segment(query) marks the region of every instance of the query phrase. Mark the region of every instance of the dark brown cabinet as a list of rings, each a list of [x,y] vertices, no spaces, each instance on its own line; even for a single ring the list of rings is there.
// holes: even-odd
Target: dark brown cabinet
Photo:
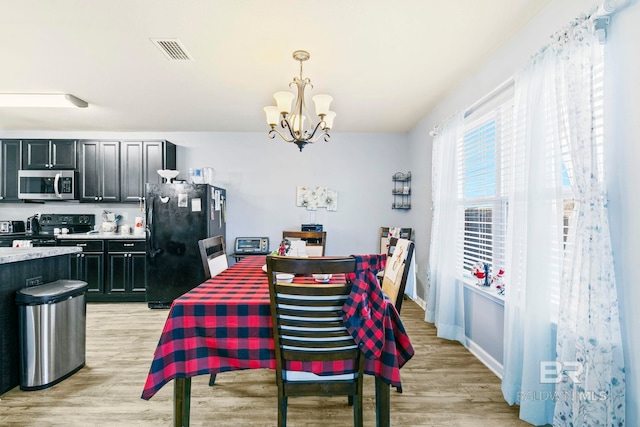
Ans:
[[[146,183],[161,183],[161,177],[157,174],[157,170],[162,169],[175,169],[176,165],[176,149],[175,145],[167,141],[121,141],[121,187],[120,202],[141,202],[144,196]]]
[[[18,170],[20,169],[21,153],[21,146],[19,140],[2,140],[0,143],[0,201],[7,202],[15,202],[20,201],[18,198]]]
[[[107,294],[115,300],[140,301],[145,301],[146,279],[146,269],[145,240],[107,240],[107,272],[106,277],[107,283]]]
[[[82,280],[88,283],[87,298],[90,302],[93,295],[102,295],[104,292],[104,244],[103,240],[58,240],[58,246],[74,246],[81,247],[84,251],[70,256],[70,279]]]
[[[80,201],[89,202],[120,202],[120,141],[81,141],[79,145],[78,157],[79,161]]]
[[[76,169],[76,152],[77,142],[74,140],[56,140],[39,139],[35,140],[22,140],[22,169],[37,170],[41,169],[64,170],[71,170]]]
[[[77,246],[83,248],[83,252],[75,255],[71,255],[70,264],[70,274],[72,279],[82,280],[88,283],[87,301],[94,302],[141,302],[146,300],[146,268],[145,239],[89,239],[85,240],[65,239],[58,239],[58,246]]]

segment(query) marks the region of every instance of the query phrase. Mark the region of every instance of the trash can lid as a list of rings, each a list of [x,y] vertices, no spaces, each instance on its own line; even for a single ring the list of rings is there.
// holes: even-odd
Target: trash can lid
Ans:
[[[67,299],[84,293],[88,287],[87,282],[78,280],[66,280],[59,280],[41,285],[21,289],[16,292],[16,303],[20,305],[29,305],[53,303]]]

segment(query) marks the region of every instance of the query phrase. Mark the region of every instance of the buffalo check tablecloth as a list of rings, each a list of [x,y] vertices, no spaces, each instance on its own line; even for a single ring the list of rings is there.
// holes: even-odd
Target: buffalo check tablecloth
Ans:
[[[175,300],[171,307],[163,330],[143,389],[142,398],[148,400],[172,379],[219,373],[233,370],[267,368],[272,369],[276,368],[270,309],[267,277],[262,268],[266,258],[262,256],[251,256],[244,259]],[[379,377],[391,386],[400,386],[400,369],[415,353],[394,305],[389,302],[384,315],[384,347],[379,357],[365,359],[365,373]],[[341,374],[346,367],[339,364],[314,362],[313,364],[298,364],[287,366],[292,370],[308,370],[320,375]],[[295,277],[295,283],[313,283],[313,277]]]

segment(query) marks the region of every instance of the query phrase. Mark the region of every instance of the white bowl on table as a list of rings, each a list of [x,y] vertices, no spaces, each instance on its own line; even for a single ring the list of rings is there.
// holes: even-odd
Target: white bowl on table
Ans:
[[[285,273],[278,273],[277,272],[276,277],[277,282],[284,283],[292,283],[294,276],[293,274]]]
[[[324,283],[328,283],[331,279],[332,275],[330,274],[313,274],[313,277],[316,282]]]

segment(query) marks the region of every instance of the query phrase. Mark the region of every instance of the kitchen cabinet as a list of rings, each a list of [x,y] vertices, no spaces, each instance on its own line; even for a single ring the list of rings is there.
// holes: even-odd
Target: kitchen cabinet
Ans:
[[[18,170],[20,169],[21,153],[21,149],[20,140],[2,140],[0,143],[0,201],[7,202],[19,202],[18,195]]]
[[[120,202],[120,141],[81,141],[78,154],[79,163],[80,201],[87,202]]]
[[[92,301],[94,295],[102,296],[104,293],[104,240],[58,240],[58,246],[72,246],[81,247],[83,252],[70,256],[70,279],[82,280],[88,283],[87,300]]]
[[[77,142],[74,140],[55,140],[39,139],[37,140],[22,140],[22,169],[29,170],[39,170],[43,169],[62,170],[71,170],[76,169],[76,154]]]
[[[35,279],[45,283],[68,277],[69,257],[76,257],[73,253],[61,253],[55,256],[46,255],[35,251],[13,261],[8,260],[0,262],[0,396],[20,384],[20,358],[19,309],[15,300],[17,291],[26,287],[27,282]],[[3,410],[2,419],[7,422],[5,415],[7,411]]]
[[[106,279],[107,287],[106,292],[114,299],[125,299],[128,301],[145,301],[146,279],[146,265],[145,240],[107,240],[107,270]]]
[[[85,280],[89,285],[87,293],[87,302],[141,302],[146,300],[146,256],[145,249],[146,241],[142,239],[88,239],[84,240],[68,239],[58,239],[58,246],[77,246],[83,248],[83,252],[72,256],[70,262],[71,279]]]
[[[176,165],[176,146],[168,141],[121,141],[121,187],[120,202],[135,202],[140,203],[144,197],[146,183],[161,183],[162,179],[156,172],[160,169],[175,169]]]

